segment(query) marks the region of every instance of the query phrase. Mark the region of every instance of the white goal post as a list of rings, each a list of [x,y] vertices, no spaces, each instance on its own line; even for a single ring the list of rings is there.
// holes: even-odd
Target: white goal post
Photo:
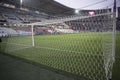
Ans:
[[[70,73],[81,76],[86,77],[93,80],[109,80],[112,76],[112,72],[113,64],[115,60],[115,52],[116,24],[115,13],[109,12],[100,13],[103,11],[99,11],[98,14],[92,15],[88,15],[82,16],[84,15],[78,15],[63,17],[52,19],[47,19],[43,21],[34,23],[26,24],[16,24],[15,26],[5,27],[5,26],[1,28],[3,30],[10,31],[11,36],[7,38],[6,42],[7,42],[5,50],[5,52],[19,56],[21,56],[24,58],[35,60],[35,61],[40,63],[41,64]],[[15,34],[18,33],[20,34]]]

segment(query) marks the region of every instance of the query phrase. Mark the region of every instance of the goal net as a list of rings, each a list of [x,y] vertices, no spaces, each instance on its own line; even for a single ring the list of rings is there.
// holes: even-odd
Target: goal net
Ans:
[[[7,24],[9,25],[4,25],[0,27],[0,31],[1,35],[0,37],[2,37],[2,43],[1,44],[2,48],[1,46],[1,51],[3,51],[7,53],[11,52],[15,52],[17,50],[21,50],[25,48],[27,48],[32,46],[32,37],[31,39],[32,31],[31,26],[25,26],[23,27],[22,25],[12,24]]]
[[[81,14],[72,16],[62,17],[51,17],[49,20],[47,19],[40,22],[28,24],[20,26],[16,25],[8,28],[15,30],[16,32],[14,33],[2,42],[2,46],[6,42],[5,49],[1,49],[4,51],[9,54],[17,56],[36,62],[50,67],[70,73],[80,76],[88,78],[92,80],[108,80],[111,78],[112,74],[112,68],[114,60],[114,43],[115,29],[113,17],[113,13],[109,12],[109,10],[99,10],[90,12],[86,11],[81,11]]]

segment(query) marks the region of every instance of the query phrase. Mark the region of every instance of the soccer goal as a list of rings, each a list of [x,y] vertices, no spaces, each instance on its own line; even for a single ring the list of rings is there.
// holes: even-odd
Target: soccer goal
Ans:
[[[112,13],[108,10],[95,10],[93,15],[89,14],[89,11],[81,11],[80,15],[69,16],[65,17],[55,17],[51,19],[42,21],[40,22],[28,24],[20,24],[23,26],[13,27],[12,25],[12,29],[18,31],[16,35],[11,35],[11,36],[7,38],[7,41],[2,43],[3,46],[5,42],[6,43],[7,43],[4,50],[8,53],[17,56],[36,62],[50,67],[80,76],[88,78],[92,80],[109,80],[112,76],[112,69],[114,61],[115,53],[115,27],[114,14]],[[24,31],[25,29],[25,32],[21,32],[21,34],[20,35],[20,31]]]
[[[3,51],[7,53],[11,52],[15,52],[16,50],[20,50],[31,47],[33,44],[32,43],[33,41],[31,40],[33,40],[31,36],[32,36],[32,30],[31,26],[25,26],[25,24],[23,28],[23,25],[11,24],[7,24],[2,26],[1,25],[0,29],[2,41],[1,46],[2,46],[2,50],[0,51]]]

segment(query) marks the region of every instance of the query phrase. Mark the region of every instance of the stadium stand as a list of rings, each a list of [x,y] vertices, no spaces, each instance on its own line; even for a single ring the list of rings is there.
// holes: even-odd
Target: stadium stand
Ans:
[[[93,52],[91,51],[92,49],[90,51],[85,48],[85,52],[79,51],[80,50],[79,48],[83,49],[85,45],[84,43],[82,46],[75,46],[78,44],[82,45],[82,42],[77,37],[75,40],[77,40],[78,43],[74,42],[74,37],[74,35],[69,37],[68,40],[64,41],[64,39],[58,38],[58,40],[52,47],[50,43],[50,42],[55,41],[57,41],[54,38],[50,40],[47,37],[47,39],[43,39],[40,44],[40,45],[36,46],[41,48],[40,49],[52,50],[49,52],[55,51],[55,53],[59,52],[60,50],[60,54],[65,53],[63,52],[74,53],[89,53],[86,57],[81,56],[79,57],[86,59],[83,61],[87,62],[88,61],[89,63],[89,58],[87,57],[91,57],[91,54],[92,53],[96,53],[93,59],[91,58],[90,58],[93,63],[95,58],[95,56],[99,56],[100,63],[101,64],[97,64],[97,59],[95,63],[97,65],[96,69],[93,68],[95,67],[92,67],[90,71],[87,72],[87,68],[89,70],[89,66],[88,63],[85,63],[81,61],[83,67],[85,67],[85,72],[81,67],[81,71],[77,72],[76,68],[75,70],[74,68],[73,70],[69,67],[70,70],[63,68],[60,67],[52,64],[55,62],[50,62],[50,64],[51,65],[47,64],[52,67],[51,64],[55,68],[62,69],[77,75],[83,75],[86,77],[93,78],[93,80],[95,80],[95,78],[99,79],[97,80],[102,80],[103,78],[107,80],[111,77],[111,71],[112,63],[113,62],[109,63],[109,60],[112,60],[111,56],[105,56],[108,55],[109,54],[112,48],[111,49],[112,41],[112,35],[110,34],[113,30],[113,20],[111,16],[113,14],[107,14],[108,13],[106,12],[111,12],[111,9],[107,9],[89,10],[81,10],[79,13],[81,14],[74,14],[73,11],[74,13],[73,9],[62,6],[57,3],[51,3],[50,1],[41,3],[37,0],[32,4],[27,3],[32,6],[33,5],[37,2],[39,2],[41,5],[42,6],[47,3],[48,4],[52,4],[52,7],[51,5],[45,6],[39,11],[42,11],[47,12],[45,13],[41,12],[37,13],[31,9],[30,10],[30,6],[24,6],[23,4],[24,9],[19,8],[20,6],[21,5],[17,6],[16,5],[18,5],[18,0],[17,1],[13,0],[10,3],[14,6],[16,7],[12,8],[4,6],[4,1],[3,2],[0,6],[0,37],[7,37],[9,36],[13,38],[9,38],[9,42],[14,42],[15,40],[15,44],[19,45],[17,50],[14,45],[13,47],[7,45],[8,51],[13,52],[20,49],[25,48],[22,46],[34,46],[33,44],[34,40],[34,35],[43,35],[47,36],[45,34],[49,35],[54,34],[76,33],[84,32],[83,34],[88,32],[92,32],[92,33],[96,32],[98,37],[100,36],[99,32],[108,32],[110,33],[105,35],[106,37],[110,37],[105,40],[103,39],[104,35],[105,34],[101,35],[101,36],[99,41],[101,41],[100,47],[100,51],[97,51],[99,50],[95,48],[97,46],[92,41],[91,43],[92,39],[90,41],[88,36],[88,41],[86,40],[89,44],[85,44],[88,45],[91,47],[94,45],[95,45],[93,50]],[[100,67],[100,72],[99,72],[97,76],[93,73],[91,73],[92,68],[94,70],[92,71],[96,70],[95,73],[96,73],[99,67]],[[117,20],[117,27],[118,31],[120,29],[119,25],[120,21],[120,15]],[[41,43],[48,39],[48,42],[49,45],[46,48],[46,45]],[[102,50],[105,46],[106,50],[108,49],[108,54],[104,53],[104,49],[102,53]],[[66,46],[65,44],[68,42],[69,39],[72,39],[70,45]],[[26,36],[26,41],[20,42],[19,41],[20,38],[25,38]],[[68,64],[67,67],[70,66],[74,65],[74,61],[72,64],[72,65],[68,63],[64,64],[62,64],[63,66],[67,64]],[[56,45],[61,42],[61,41],[66,42],[61,44],[63,46]],[[69,46],[71,48],[68,48],[72,51],[67,50],[67,49],[68,46]],[[68,58],[74,58],[68,56],[70,55],[66,54]],[[5,0],[5,2],[5,3],[9,4],[9,2],[8,2],[6,2],[8,0]],[[99,17],[99,14],[104,14],[102,13],[107,13],[103,15],[101,15]],[[50,7],[50,10],[47,9],[46,8],[46,7]],[[50,58],[49,57],[43,56],[46,57],[46,60]],[[102,58],[97,54],[100,53],[100,56],[102,55]],[[41,22],[41,25],[37,24],[37,23]],[[38,4],[35,6],[37,7],[40,5]],[[103,43],[107,44],[108,42],[108,45],[104,45]],[[53,7],[57,5],[59,6],[57,7]],[[75,65],[77,64],[76,62],[77,60],[75,61]],[[103,72],[102,68],[105,69]],[[15,38],[14,39],[15,36],[19,36]],[[72,42],[72,44],[74,43],[74,45],[71,45]],[[45,9],[47,10],[45,11],[43,9]],[[32,23],[34,24],[36,25],[32,25]],[[94,36],[92,35],[90,34],[90,36]],[[100,42],[97,42],[96,40],[97,44]],[[108,48],[109,46],[110,48],[109,50]],[[55,55],[51,55],[49,56],[53,56]],[[99,78],[98,76],[100,76],[100,79]],[[14,1],[16,2],[14,3],[13,3]],[[66,13],[63,12],[66,11]],[[56,21],[56,23],[53,22]],[[35,37],[39,37],[37,36],[35,36]],[[26,48],[28,48],[28,47],[24,47]],[[58,48],[58,49],[56,48],[57,46]],[[76,51],[77,49],[78,51],[78,52]],[[80,69],[79,66],[78,69]],[[23,10],[26,9],[28,10]],[[96,15],[98,16],[94,16],[95,15]],[[78,18],[81,17],[83,18]],[[92,45],[90,44],[93,43]],[[66,49],[62,49],[65,48],[66,48]],[[110,57],[109,59],[107,58]],[[103,59],[103,62],[101,62],[102,61]],[[90,65],[91,67],[91,62]],[[101,68],[100,65],[102,66]],[[31,37],[32,35],[32,39]],[[27,41],[28,39],[28,43]],[[110,39],[110,43],[109,41]],[[106,63],[105,61],[106,59]]]
[[[48,17],[43,14],[38,14],[32,11],[23,11],[19,9],[15,8],[14,9],[6,7],[2,5],[0,5],[1,9],[0,7],[0,13],[2,20],[1,19],[2,22],[5,21],[3,22],[7,21],[9,23],[14,24],[27,23],[40,22],[42,20],[46,20],[44,19]]]
[[[5,19],[6,19],[8,23],[15,24],[19,24],[23,22],[20,20],[19,21],[19,17],[18,19],[14,14],[6,14],[4,13],[3,15]]]
[[[0,25],[2,25],[7,22],[6,19],[5,20],[2,14],[3,13],[0,13]]]
[[[2,37],[15,36],[19,35],[18,34],[16,31],[11,28],[0,27],[0,30]]]

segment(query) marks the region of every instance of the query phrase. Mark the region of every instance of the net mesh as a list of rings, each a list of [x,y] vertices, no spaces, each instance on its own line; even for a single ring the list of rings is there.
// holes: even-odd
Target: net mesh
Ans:
[[[8,27],[14,30],[19,30],[20,27],[25,29],[20,29],[22,31],[27,30],[21,34],[20,33],[15,35],[15,33],[11,34],[12,35],[6,38],[3,38],[3,43],[2,41],[1,45],[4,45],[4,50],[2,47],[1,51],[7,52],[7,53],[27,59],[53,68],[68,72],[77,75],[81,76],[86,77],[93,80],[109,80],[110,77],[111,79],[112,71],[112,66],[114,61],[113,59],[114,57],[112,52],[112,48],[113,42],[112,43],[113,37],[113,27],[114,29],[113,22],[113,14],[107,10],[99,10],[93,13],[96,13],[91,15],[88,14],[90,13],[82,11],[80,15],[79,15],[64,17],[58,17],[53,19],[53,18],[49,20],[44,20],[43,22],[33,23],[34,27],[33,29],[34,31],[34,42],[35,46],[33,48],[32,45],[32,37],[31,39],[32,30],[31,26],[17,27],[11,26],[13,27]]]
[[[16,50],[20,50],[26,48],[27,47],[31,47],[32,45],[31,34],[32,34],[31,30],[32,32],[31,27],[27,26],[28,27],[23,27],[14,25],[8,26],[10,25],[6,26],[2,26],[0,27],[3,39],[2,37],[2,44],[3,42],[2,46],[4,46],[3,49],[4,47],[4,52],[8,53],[11,52],[15,52]]]

